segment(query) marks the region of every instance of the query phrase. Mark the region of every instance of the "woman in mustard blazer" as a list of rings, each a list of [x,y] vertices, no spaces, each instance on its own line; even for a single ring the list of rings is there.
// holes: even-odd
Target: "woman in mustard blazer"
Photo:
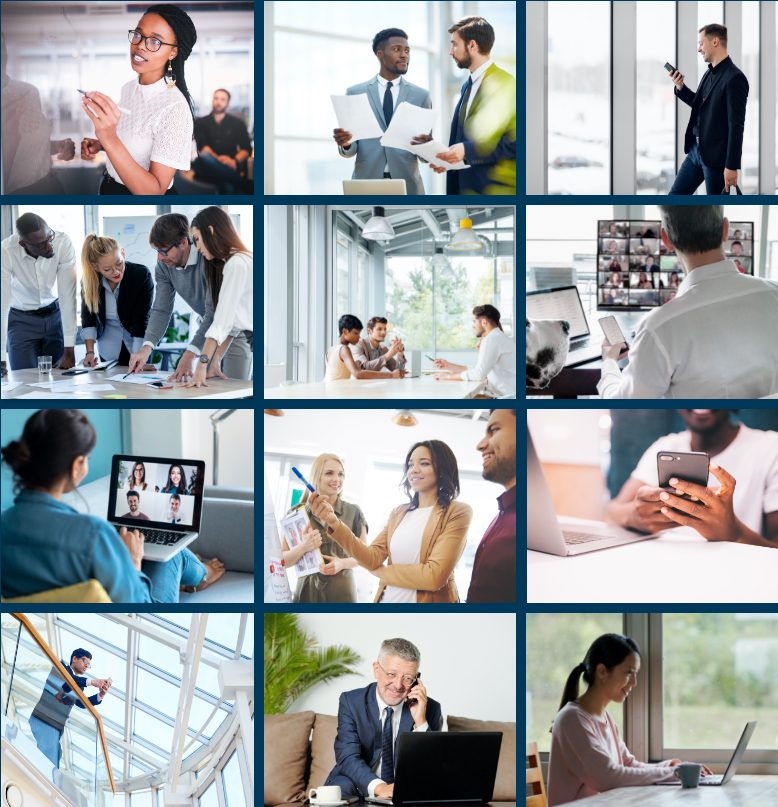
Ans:
[[[465,548],[467,532],[472,518],[472,507],[455,501],[459,493],[458,467],[454,454],[444,442],[437,440],[417,442],[406,455],[402,486],[410,502],[393,509],[387,524],[370,545],[363,544],[346,525],[340,521],[328,501],[317,492],[309,497],[310,508],[315,517],[329,528],[331,538],[381,581],[374,602],[393,603],[421,603],[458,602],[459,598],[454,578],[454,569]]]

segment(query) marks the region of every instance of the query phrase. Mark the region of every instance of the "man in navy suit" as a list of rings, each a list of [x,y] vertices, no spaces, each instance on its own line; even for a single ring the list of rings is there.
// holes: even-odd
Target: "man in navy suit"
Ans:
[[[463,161],[470,167],[462,170],[449,170],[446,179],[446,194],[497,194],[516,195],[516,87],[515,78],[497,66],[490,57],[496,36],[492,27],[483,17],[465,17],[447,29],[451,36],[450,54],[459,68],[469,70],[469,77],[462,87],[452,120],[449,141],[449,149],[436,155],[440,159],[452,163]],[[446,169],[432,165],[433,170],[439,173]]]
[[[393,798],[394,766],[398,734],[411,731],[441,731],[443,723],[440,704],[429,698],[419,673],[420,653],[416,646],[401,637],[383,641],[373,668],[376,683],[341,694],[339,702],[337,735],[335,742],[336,765],[329,775],[325,785],[340,785],[344,797]]]
[[[683,74],[676,70],[670,76],[675,86],[674,94],[693,109],[685,134],[684,150],[687,155],[669,193],[675,195],[692,195],[704,180],[707,194],[728,193],[731,186],[737,185],[737,172],[741,165],[744,126],[749,85],[745,76],[734,64],[727,53],[727,28],[721,24],[705,25],[699,32],[698,49],[708,67],[695,92],[685,86]]]

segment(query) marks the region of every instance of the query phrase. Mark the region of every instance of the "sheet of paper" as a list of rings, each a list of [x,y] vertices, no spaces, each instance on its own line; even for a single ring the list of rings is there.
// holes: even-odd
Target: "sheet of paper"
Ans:
[[[420,134],[428,133],[432,130],[434,119],[434,110],[416,106],[407,102],[402,102],[395,109],[390,123],[386,131],[381,138],[381,145],[385,146],[412,150],[410,143],[412,138]]]
[[[432,140],[426,143],[408,147],[408,150],[418,155],[430,163],[448,170],[462,170],[471,167],[462,161],[455,163],[451,163],[438,159],[435,155],[448,150],[449,147],[435,140]]]
[[[103,392],[107,391],[114,392],[116,388],[109,384],[98,383],[100,384],[96,384],[82,385],[69,391],[77,394],[80,393],[86,393]]]
[[[364,139],[379,138],[383,133],[369,102],[367,94],[360,94],[346,96],[330,95],[338,122],[339,127],[351,133],[354,141]]]
[[[26,382],[18,381],[11,381],[7,382],[3,382],[0,386],[0,391],[9,392],[24,384]]]
[[[62,390],[70,387],[85,386],[84,382],[77,383],[74,378],[68,378],[62,380],[54,381],[30,383],[30,386],[48,390]]]
[[[152,381],[165,381],[167,377],[167,374],[163,375],[157,374],[132,374],[124,378],[124,374],[118,374],[106,379],[109,381],[114,382],[134,384],[146,384]]]
[[[43,399],[56,400],[58,396],[56,394],[42,390],[38,390],[26,393],[16,396],[16,400],[23,399]]]

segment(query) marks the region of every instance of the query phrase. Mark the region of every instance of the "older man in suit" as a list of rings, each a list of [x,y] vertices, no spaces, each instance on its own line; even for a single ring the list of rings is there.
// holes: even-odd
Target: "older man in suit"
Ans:
[[[669,193],[675,195],[692,195],[704,180],[707,194],[729,193],[729,187],[737,185],[737,172],[741,165],[744,126],[749,85],[745,76],[733,63],[727,52],[727,29],[724,25],[712,24],[699,29],[698,51],[709,66],[695,93],[684,84],[684,76],[676,70],[670,76],[675,86],[674,94],[692,109],[685,135],[684,149],[686,156]]]
[[[339,785],[345,797],[392,798],[397,739],[401,732],[442,731],[443,721],[440,704],[429,698],[419,673],[420,653],[416,646],[401,637],[383,641],[373,668],[376,683],[341,694],[339,702],[337,733],[335,743],[336,764],[327,779],[326,785]]]
[[[398,105],[405,101],[413,105],[429,109],[432,105],[428,91],[412,84],[403,78],[408,69],[410,61],[410,49],[406,32],[393,28],[380,31],[373,39],[373,50],[380,64],[379,73],[370,80],[347,88],[347,95],[367,94],[371,108],[382,130],[386,130]],[[419,169],[417,156],[407,150],[382,146],[378,137],[352,142],[352,133],[339,128],[334,130],[333,136],[339,148],[339,153],[345,157],[357,157],[352,179],[405,179],[407,194],[425,194]]]

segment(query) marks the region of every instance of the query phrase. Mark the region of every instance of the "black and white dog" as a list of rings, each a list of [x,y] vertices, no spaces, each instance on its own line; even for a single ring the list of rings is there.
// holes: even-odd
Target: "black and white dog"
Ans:
[[[570,324],[563,320],[526,320],[526,387],[543,388],[548,386],[553,378],[562,371],[568,353]]]

